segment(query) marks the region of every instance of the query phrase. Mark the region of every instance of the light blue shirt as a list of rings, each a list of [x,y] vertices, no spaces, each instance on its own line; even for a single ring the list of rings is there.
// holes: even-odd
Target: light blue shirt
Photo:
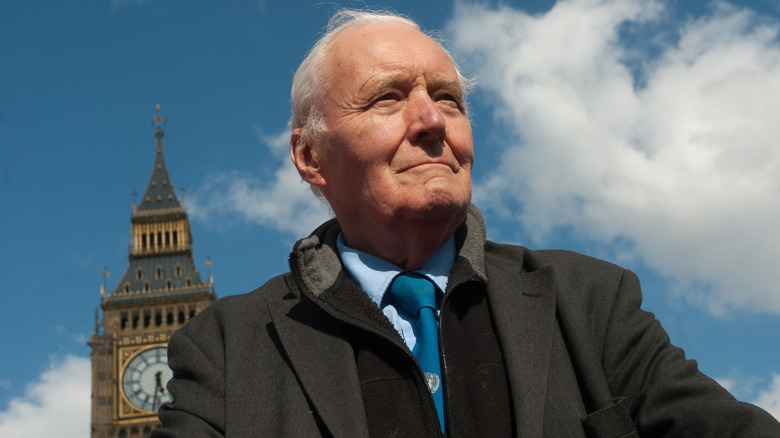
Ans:
[[[351,248],[344,243],[342,235],[338,235],[337,246],[344,267],[350,276],[369,296],[379,307],[399,333],[410,350],[416,345],[416,325],[414,321],[415,317],[401,306],[396,304],[391,300],[384,300],[385,294],[395,277],[405,271],[393,264],[382,259]],[[437,293],[441,295],[445,291],[450,271],[455,259],[455,247],[454,238],[450,238],[421,269],[413,271],[430,279],[437,287]]]

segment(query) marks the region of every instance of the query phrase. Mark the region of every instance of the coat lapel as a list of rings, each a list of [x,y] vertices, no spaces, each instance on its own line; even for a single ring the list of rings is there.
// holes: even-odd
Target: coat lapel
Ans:
[[[553,269],[549,267],[530,272],[521,272],[522,255],[503,245],[498,251],[486,253],[488,284],[488,294],[491,311],[496,325],[508,372],[509,385],[512,396],[518,437],[542,437],[548,374],[550,366],[552,341],[555,321],[555,289],[553,283]]]
[[[303,390],[332,436],[368,437],[368,432],[361,392],[358,381],[353,351],[347,342],[336,333],[332,319],[322,311],[295,298],[274,302],[269,306],[275,328],[292,368],[298,377]]]

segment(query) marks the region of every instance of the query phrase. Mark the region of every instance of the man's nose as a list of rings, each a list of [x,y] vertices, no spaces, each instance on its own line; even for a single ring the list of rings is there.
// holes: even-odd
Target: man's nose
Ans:
[[[444,137],[446,130],[445,118],[435,101],[429,96],[427,92],[421,91],[410,99],[408,109],[410,118],[409,131],[409,139],[411,143],[428,142],[441,139]]]

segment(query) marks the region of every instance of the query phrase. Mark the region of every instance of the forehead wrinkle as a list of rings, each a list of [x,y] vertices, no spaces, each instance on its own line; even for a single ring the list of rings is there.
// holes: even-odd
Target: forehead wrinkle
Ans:
[[[447,89],[461,94],[461,86],[459,80],[455,79],[450,79],[445,75],[435,72],[427,71],[424,69],[413,67],[410,68],[403,63],[396,62],[397,67],[386,68],[383,66],[378,67],[380,71],[368,78],[358,91],[362,92],[366,90],[371,91],[384,88],[398,88],[411,87],[422,78],[427,90]]]
[[[419,75],[397,63],[399,67],[387,69],[382,69],[378,72],[370,77],[365,82],[360,88],[361,92],[365,91],[372,92],[386,88],[398,88],[410,85],[414,83]]]

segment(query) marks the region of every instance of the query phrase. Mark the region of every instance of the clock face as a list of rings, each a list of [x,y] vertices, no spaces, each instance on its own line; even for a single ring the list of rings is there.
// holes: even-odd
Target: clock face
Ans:
[[[145,350],[135,356],[128,364],[122,376],[122,387],[125,395],[132,404],[141,409],[148,411],[157,411],[161,404],[173,400],[165,385],[173,375],[167,363],[167,352],[165,347],[158,347]]]

